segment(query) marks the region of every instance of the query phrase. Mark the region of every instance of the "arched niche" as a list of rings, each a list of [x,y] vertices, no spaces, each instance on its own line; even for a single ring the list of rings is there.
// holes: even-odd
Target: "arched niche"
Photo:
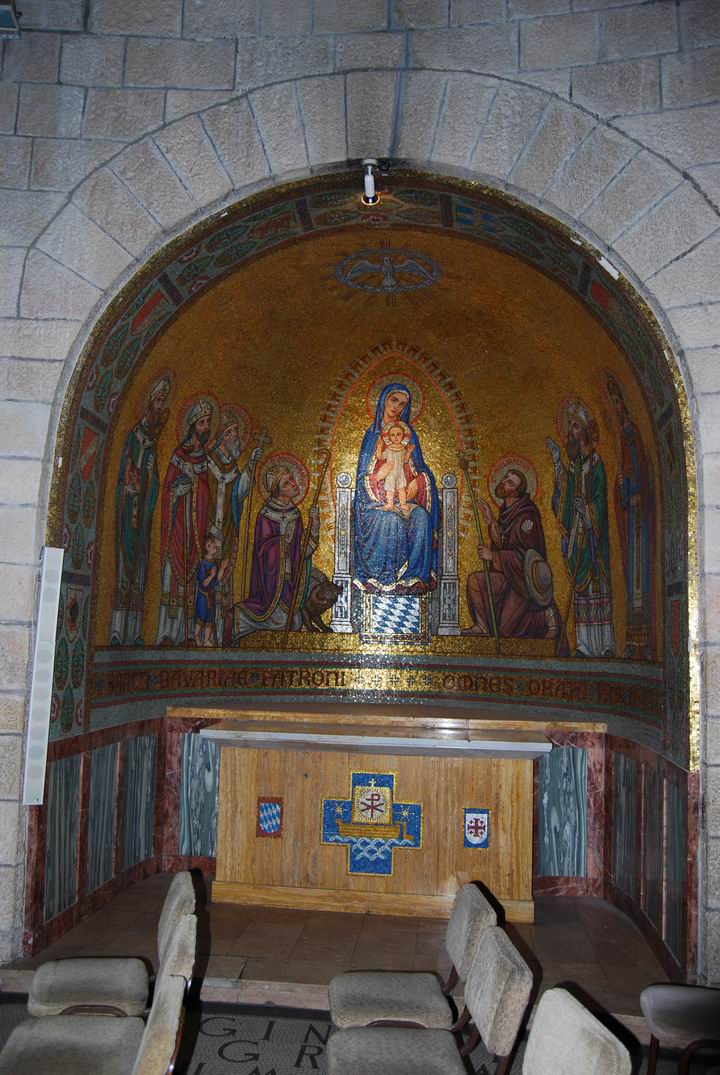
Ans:
[[[67,549],[55,669],[51,759],[129,739],[149,741],[169,702],[221,706],[268,695],[380,704],[388,699],[471,706],[491,715],[606,724],[612,738],[636,745],[637,787],[620,763],[611,771],[620,804],[667,802],[666,784],[680,789],[676,815],[687,801],[687,780],[659,778],[654,792],[643,775],[656,757],[681,772],[697,766],[697,672],[689,626],[697,621],[694,532],[687,524],[694,505],[695,477],[687,401],[672,354],[648,308],[612,266],[556,222],[492,189],[409,173],[388,180],[378,208],[362,207],[355,178],[341,175],[294,184],[247,200],[196,226],[156,255],[109,306],[87,342],[70,387],[60,423],[47,540]],[[260,428],[271,437],[234,535],[231,605],[239,604],[251,582],[252,529],[268,489],[261,481],[268,457],[280,453],[309,487],[307,504],[321,476],[320,536],[314,564],[345,588],[346,618],[333,613],[334,632],[256,630],[241,637],[219,617],[200,638],[191,620],[206,530],[217,507],[218,477],[191,507],[181,549],[163,579],[178,498],[166,476],[187,433],[187,415],[199,404],[215,444],[222,412],[234,409],[245,462]],[[439,551],[426,580],[424,636],[383,638],[361,626],[365,607],[351,555],[344,573],[338,548],[342,503],[349,528],[358,484],[357,460],[378,392],[389,382],[405,384],[414,402],[408,415],[438,494],[432,528]],[[465,594],[469,575],[483,586],[469,485],[492,505],[492,489],[508,465],[525,472],[542,521],[555,595],[555,633],[534,626],[499,639],[466,633],[475,621]],[[582,607],[608,629],[578,657],[576,575],[562,543],[572,539],[547,438],[557,443],[564,470],[569,405],[580,404],[606,486],[601,541],[607,588]],[[160,605],[173,603],[165,583],[184,561],[186,594],[176,591],[187,621],[175,635],[159,632]],[[153,852],[153,819],[144,818],[145,836],[95,877],[132,870]],[[132,779],[162,791],[161,759],[155,746]],[[128,444],[155,398],[166,425]],[[677,926],[670,949],[678,965],[687,966],[688,931]],[[633,465],[641,476],[638,487],[619,496],[617,473]],[[617,887],[617,898],[643,907],[644,894]],[[557,743],[562,750],[585,749],[580,734]],[[71,776],[93,798],[92,774]],[[602,894],[597,869],[584,891]],[[447,557],[451,517],[457,555]],[[439,607],[447,592],[456,614]]]

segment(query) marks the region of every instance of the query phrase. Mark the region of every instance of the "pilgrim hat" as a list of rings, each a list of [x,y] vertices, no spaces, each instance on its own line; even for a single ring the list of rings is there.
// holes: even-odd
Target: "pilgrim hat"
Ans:
[[[528,549],[525,554],[524,563],[524,575],[529,596],[532,601],[543,608],[548,607],[553,599],[553,584],[551,568],[535,549]]]

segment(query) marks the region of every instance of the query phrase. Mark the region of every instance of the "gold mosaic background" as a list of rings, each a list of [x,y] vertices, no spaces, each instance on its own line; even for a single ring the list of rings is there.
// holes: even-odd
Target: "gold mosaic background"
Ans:
[[[223,403],[241,403],[250,413],[256,427],[267,426],[273,441],[269,451],[290,451],[310,464],[320,421],[333,391],[352,361],[393,336],[425,352],[454,380],[472,417],[479,462],[479,496],[488,497],[486,476],[500,456],[515,454],[531,460],[538,474],[537,504],[541,510],[558,605],[564,610],[570,589],[560,554],[560,535],[550,506],[554,477],[545,439],[549,436],[562,445],[556,417],[561,400],[579,396],[589,405],[600,425],[599,451],[607,469],[614,623],[617,653],[621,653],[625,635],[625,586],[613,497],[620,438],[602,386],[602,370],[612,370],[622,385],[628,406],[650,456],[655,452],[654,435],[640,391],[622,354],[599,324],[573,296],[525,263],[479,244],[411,228],[380,233],[370,227],[311,238],[256,260],[213,286],[184,309],[148,353],[126,395],[117,405],[106,459],[96,558],[99,584],[94,619],[94,644],[108,645],[115,567],[114,536],[115,484],[125,435],[138,419],[148,387],[167,368],[175,371],[170,418],[158,445],[160,483],[177,442],[178,417],[191,397],[208,393]],[[365,397],[370,385],[385,373],[409,378],[424,392],[424,410],[414,421],[425,458],[438,481],[448,471],[460,474],[456,459],[463,442],[451,406],[419,366],[402,358],[385,360],[360,380],[337,424],[331,464],[333,474],[346,469],[354,479],[361,440],[369,424]],[[351,290],[335,278],[335,265],[353,252],[378,247],[381,237],[393,246],[427,254],[441,266],[443,278],[430,287],[397,295],[391,306],[384,295]],[[146,645],[154,645],[160,594],[160,498],[154,516],[143,631]],[[357,637],[291,633],[289,650],[374,651],[379,647],[361,645]],[[464,594],[467,574],[479,568],[474,527],[468,526],[459,545],[462,627],[471,626]],[[438,637],[422,649],[437,653],[493,653],[492,640]],[[331,577],[333,572],[333,520],[324,499],[320,545],[313,562]],[[551,656],[554,643],[535,640],[503,640],[504,655]],[[277,649],[281,638],[266,631],[245,638],[242,649]],[[660,608],[661,506],[657,504],[656,610]],[[240,556],[235,571],[236,600],[240,598]],[[656,623],[657,660],[661,659],[662,633]],[[659,500],[658,470],[653,460],[654,487]],[[252,520],[262,501],[254,495]],[[572,615],[567,633],[573,642]]]

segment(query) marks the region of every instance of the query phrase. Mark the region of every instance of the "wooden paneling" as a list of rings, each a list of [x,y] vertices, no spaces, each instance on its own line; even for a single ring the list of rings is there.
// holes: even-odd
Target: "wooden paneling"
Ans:
[[[221,748],[220,799],[216,880],[212,899],[272,903],[290,906],[372,910],[382,913],[446,915],[457,889],[469,880],[482,880],[505,906],[509,919],[532,921],[532,762],[501,759],[472,759],[332,753],[312,751]],[[321,844],[321,803],[324,798],[348,798],[352,771],[395,772],[395,801],[423,804],[423,845],[421,849],[394,848],[392,876],[349,875],[347,847]],[[284,827],[281,839],[256,837],[256,808],[259,795],[284,798]],[[490,840],[488,849],[463,848],[463,810],[466,806],[490,809]]]
[[[295,909],[358,913],[368,913],[412,917],[418,916],[427,917],[449,918],[454,898],[447,896],[424,896],[390,893],[351,892],[317,889],[291,888],[222,882],[214,881],[212,888],[212,899],[217,902],[231,902],[268,907],[291,907]],[[534,921],[534,901],[517,901],[505,900],[503,904],[507,920],[530,923]]]

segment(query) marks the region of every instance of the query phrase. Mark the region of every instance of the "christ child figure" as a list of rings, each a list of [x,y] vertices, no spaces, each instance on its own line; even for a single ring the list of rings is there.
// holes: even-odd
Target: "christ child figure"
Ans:
[[[209,534],[204,542],[204,555],[197,568],[196,575],[195,626],[194,635],[197,646],[208,647],[213,645],[213,636],[215,629],[216,605],[216,590],[218,585],[224,578],[229,562],[224,560],[218,569],[217,559],[220,552],[221,543],[216,536]]]
[[[382,511],[394,511],[395,495],[397,494],[401,514],[406,516],[411,513],[407,501],[407,482],[404,465],[409,462],[413,450],[410,446],[411,430],[404,422],[398,421],[385,427],[378,441],[377,453],[382,465],[377,473],[378,480],[384,480],[385,500]]]

